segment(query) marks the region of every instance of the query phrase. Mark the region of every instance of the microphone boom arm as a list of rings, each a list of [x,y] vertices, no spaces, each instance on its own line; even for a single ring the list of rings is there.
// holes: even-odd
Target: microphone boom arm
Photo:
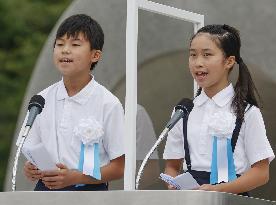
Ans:
[[[136,190],[138,190],[139,184],[140,179],[143,172],[143,170],[149,158],[153,152],[165,137],[167,137],[168,133],[174,126],[178,121],[186,115],[190,115],[189,114],[193,107],[193,101],[187,98],[185,98],[181,100],[181,101],[175,108],[175,112],[167,124],[165,128],[160,135],[158,139],[151,149],[150,150],[144,159],[139,169],[136,179]]]
[[[21,150],[26,139],[26,137],[27,137],[31,127],[29,126],[27,126],[22,137],[21,137],[19,145],[17,149],[14,161],[12,173],[12,191],[14,192],[16,189],[16,177],[17,171],[18,161],[21,151]]]
[[[168,133],[170,130],[170,129],[166,127],[160,135],[158,139],[148,153],[144,159],[139,169],[136,179],[136,190],[138,190],[139,184],[140,179],[143,172],[145,166],[149,158],[157,147],[162,141],[166,136],[167,138]]]

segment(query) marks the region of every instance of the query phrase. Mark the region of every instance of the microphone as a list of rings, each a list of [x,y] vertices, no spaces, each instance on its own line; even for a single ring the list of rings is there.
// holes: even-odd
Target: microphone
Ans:
[[[29,114],[28,119],[26,124],[26,128],[27,126],[32,127],[34,121],[37,115],[41,113],[43,108],[44,108],[45,103],[45,99],[40,95],[34,95],[31,99],[28,106]]]
[[[24,132],[20,140],[20,142],[16,152],[16,154],[13,167],[12,178],[12,191],[15,191],[16,189],[16,177],[18,161],[21,151],[22,148],[26,138],[27,137],[37,115],[41,113],[43,108],[44,108],[45,103],[45,99],[40,95],[34,95],[31,99],[28,106],[29,113],[26,125],[25,126]]]
[[[178,121],[185,116],[188,116],[191,111],[192,110],[194,105],[192,100],[187,98],[183,98],[175,107],[175,112],[167,124],[166,127],[166,129],[167,127],[170,131]]]
[[[136,180],[136,189],[138,189],[139,185],[139,183],[144,167],[146,164],[149,158],[154,151],[161,142],[168,134],[168,133],[175,125],[180,119],[185,117],[187,118],[189,114],[192,110],[194,105],[192,100],[187,98],[183,98],[175,107],[174,109],[175,111],[173,115],[165,127],[165,128],[160,135],[158,139],[146,156],[143,161],[139,169]]]

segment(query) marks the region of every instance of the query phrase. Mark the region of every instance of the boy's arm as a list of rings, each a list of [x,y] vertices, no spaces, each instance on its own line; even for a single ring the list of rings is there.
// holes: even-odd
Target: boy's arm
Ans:
[[[98,180],[89,176],[83,174],[79,172],[79,176],[76,184],[97,184],[104,183],[109,181],[118,179],[122,178],[124,174],[125,157],[124,155],[110,161],[110,163],[106,165],[101,168],[101,180]]]
[[[241,176],[235,180],[231,182],[214,185],[206,184],[202,185],[199,189],[201,190],[212,191],[227,192],[236,194],[246,192],[254,189],[267,183],[269,179],[269,163],[268,159],[264,159],[252,165],[250,169]]]
[[[48,188],[53,189],[58,189],[73,185],[80,184],[98,184],[107,182],[113,180],[118,179],[122,177],[124,173],[124,170],[125,156],[123,155],[110,161],[110,163],[106,165],[101,168],[101,173],[102,179],[98,180],[90,176],[85,175],[80,172],[77,170],[72,170],[68,169],[65,165],[61,164],[57,164],[57,165],[60,169],[61,170],[53,171],[48,171],[42,172],[43,175],[42,180],[43,182]]]

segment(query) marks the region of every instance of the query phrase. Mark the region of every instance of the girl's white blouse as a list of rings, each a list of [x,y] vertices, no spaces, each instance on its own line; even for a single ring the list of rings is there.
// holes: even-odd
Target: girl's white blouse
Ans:
[[[210,120],[211,116],[214,112],[221,111],[232,112],[231,105],[234,94],[234,90],[232,84],[230,85],[218,93],[211,99],[202,91],[200,95],[194,99],[194,107],[190,114],[188,119],[187,130],[188,139],[192,169],[199,171],[210,171],[212,156],[212,151],[213,137],[208,132],[208,123]],[[259,161],[268,158],[271,162],[275,157],[272,149],[266,135],[266,131],[262,115],[258,107],[252,106],[245,114],[245,119],[242,125],[235,149],[234,154],[234,162],[237,174],[241,174],[250,168],[251,165]],[[185,155],[183,142],[183,123],[182,118],[171,130],[168,135],[163,157],[165,159],[179,159],[184,158]],[[185,161],[182,167],[186,167]]]

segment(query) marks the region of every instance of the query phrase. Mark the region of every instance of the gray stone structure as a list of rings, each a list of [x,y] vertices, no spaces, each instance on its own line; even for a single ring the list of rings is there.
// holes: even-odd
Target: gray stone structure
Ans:
[[[138,103],[144,106],[151,116],[156,133],[159,134],[169,117],[174,105],[183,97],[192,97],[193,89],[193,81],[188,71],[188,54],[189,40],[193,32],[193,24],[140,10],[139,14],[138,61]],[[234,0],[230,1],[224,0],[153,0],[160,3],[205,15],[205,24],[229,24],[238,28],[241,32],[242,44],[241,55],[249,66],[257,86],[263,99],[264,107],[262,111],[265,121],[268,137],[275,151],[276,138],[272,137],[276,134],[275,122],[276,124],[276,111],[274,104],[276,97],[273,93],[276,87],[276,61],[274,55],[276,51],[276,36],[273,31],[276,20],[276,0]],[[106,36],[103,54],[103,59],[97,66],[94,72],[96,79],[110,90],[124,103],[125,89],[125,44],[127,0],[75,0],[59,19],[57,25],[66,17],[78,13],[85,13],[96,19],[102,26]],[[31,96],[61,78],[52,63],[52,50],[54,34],[57,26],[55,26],[43,48],[35,66],[22,106],[11,154],[11,162],[7,171],[6,190],[10,190],[10,173],[14,154],[16,137],[26,111],[27,104]],[[276,177],[274,173],[276,166],[274,160],[271,166],[270,182],[265,186],[254,191],[252,195],[257,197],[275,200]],[[29,190],[30,186],[19,171],[17,180],[18,190]],[[162,145],[158,151],[162,154]],[[18,167],[23,167],[22,160]],[[237,78],[234,71],[233,79]]]

